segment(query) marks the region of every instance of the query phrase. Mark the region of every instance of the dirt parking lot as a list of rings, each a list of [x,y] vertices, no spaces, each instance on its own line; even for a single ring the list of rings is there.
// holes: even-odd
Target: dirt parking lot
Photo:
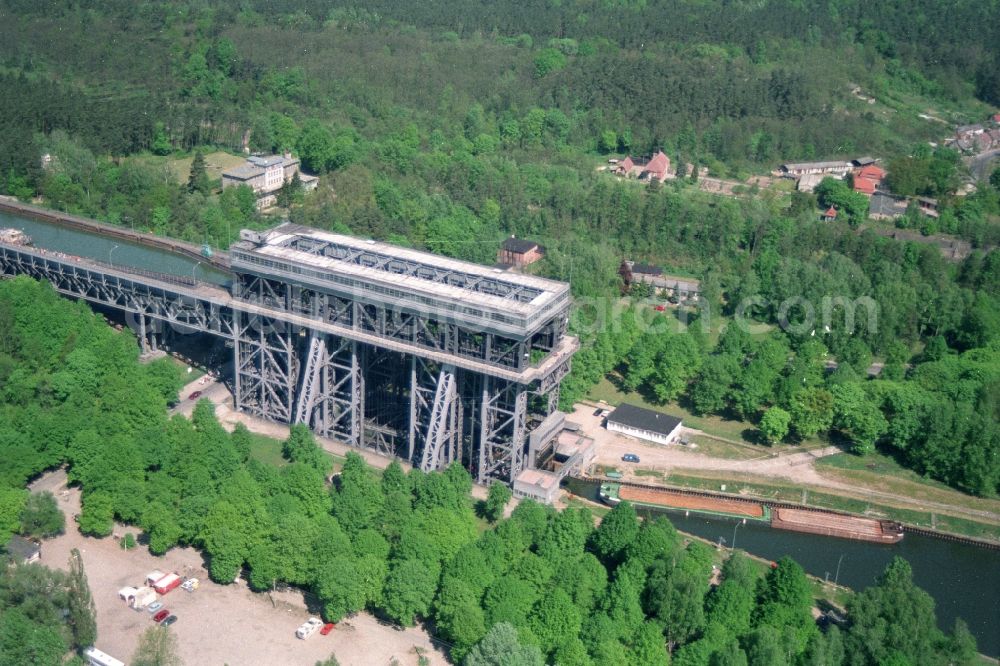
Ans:
[[[169,630],[177,633],[181,656],[186,666],[244,666],[311,665],[334,654],[343,666],[387,666],[395,662],[402,666],[417,666],[420,652],[428,658],[430,664],[448,664],[443,654],[432,646],[429,636],[419,628],[400,630],[380,624],[374,617],[363,613],[344,621],[328,637],[315,634],[305,641],[295,638],[295,629],[310,616],[301,592],[288,591],[272,595],[253,593],[243,583],[223,586],[210,582],[201,555],[192,548],[174,548],[163,557],[154,557],[143,546],[125,553],[113,538],[95,539],[81,535],[72,517],[80,510],[80,490],[65,488],[65,473],[61,471],[46,475],[32,485],[32,490],[50,490],[56,495],[67,519],[67,534],[43,543],[41,561],[49,567],[67,569],[71,549],[79,548],[97,610],[98,648],[128,663],[133,655],[142,631],[153,624],[150,613],[132,611],[116,596],[120,587],[140,585],[147,573],[155,569],[199,578],[202,586],[192,594],[176,588],[160,599],[179,619]],[[138,532],[135,528],[116,527],[117,533]]]

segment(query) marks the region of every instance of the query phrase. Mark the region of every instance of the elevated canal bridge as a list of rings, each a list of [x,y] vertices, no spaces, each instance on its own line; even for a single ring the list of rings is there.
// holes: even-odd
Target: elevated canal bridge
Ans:
[[[0,242],[0,276],[26,275],[50,282],[58,292],[130,314],[144,349],[163,341],[164,331],[206,333],[224,338],[233,351],[235,408],[249,414],[282,423],[307,423],[318,435],[401,458],[428,472],[460,460],[480,483],[495,479],[510,483],[553,443],[560,381],[567,374],[578,340],[566,334],[570,292],[567,284],[286,223],[267,232],[244,231],[228,254],[229,285],[211,284],[188,276],[154,272],[142,266],[115,264],[14,242]]]

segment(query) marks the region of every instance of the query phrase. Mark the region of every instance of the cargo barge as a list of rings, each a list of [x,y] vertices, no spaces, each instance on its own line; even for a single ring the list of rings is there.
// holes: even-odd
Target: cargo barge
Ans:
[[[602,483],[600,489],[600,499],[612,507],[624,500],[636,506],[689,512],[768,522],[770,518],[770,509],[762,503],[734,498],[716,497],[690,494],[680,491],[611,483]]]
[[[890,544],[897,543],[903,538],[903,526],[897,522],[821,511],[780,507],[773,510],[771,524],[773,528],[819,535]]]
[[[765,522],[776,529],[887,544],[898,543],[903,537],[903,525],[894,521],[882,520],[818,510],[780,506],[771,506],[765,503],[743,498],[722,496],[700,492],[618,483],[605,482],[600,485],[599,498],[610,506],[616,506],[622,501],[628,501],[638,507],[662,509]]]

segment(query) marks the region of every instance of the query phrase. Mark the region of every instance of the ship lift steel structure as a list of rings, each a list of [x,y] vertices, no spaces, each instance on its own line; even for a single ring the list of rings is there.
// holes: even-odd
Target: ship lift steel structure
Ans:
[[[246,413],[281,423],[305,423],[318,435],[406,460],[423,471],[438,470],[457,461],[467,467],[479,483],[512,482],[533,457],[528,450],[529,433],[556,410],[560,383],[568,371],[578,340],[565,334],[569,302],[568,284],[515,274],[438,256],[285,224],[267,233],[244,232],[230,252],[233,281],[229,289],[172,276],[47,252],[43,249],[0,243],[0,276],[26,275],[50,282],[58,292],[130,314],[144,349],[162,340],[163,331],[207,333],[224,338],[233,347],[235,408]]]

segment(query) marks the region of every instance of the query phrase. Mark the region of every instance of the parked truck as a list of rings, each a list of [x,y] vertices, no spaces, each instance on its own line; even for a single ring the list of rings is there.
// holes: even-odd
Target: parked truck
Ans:
[[[148,573],[145,579],[145,586],[152,586],[159,580],[165,576],[164,572],[157,570],[155,570],[149,573]]]
[[[165,575],[154,583],[153,587],[159,594],[164,595],[179,586],[183,580],[177,573],[171,573]]]

